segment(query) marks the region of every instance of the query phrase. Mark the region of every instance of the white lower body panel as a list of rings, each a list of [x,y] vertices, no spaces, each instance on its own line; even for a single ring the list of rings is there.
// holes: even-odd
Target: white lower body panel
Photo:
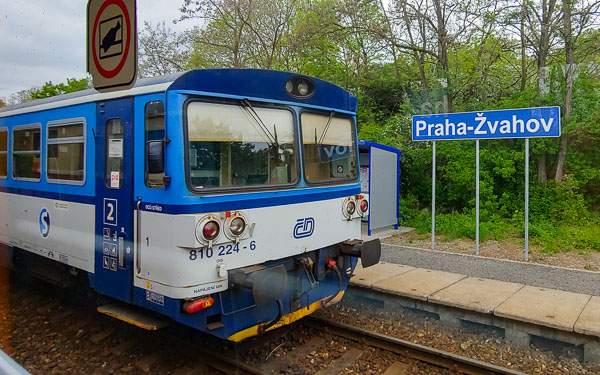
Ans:
[[[0,192],[0,241],[10,246],[14,246],[77,268],[89,272],[94,272],[94,263],[95,209],[94,205],[78,203]]]

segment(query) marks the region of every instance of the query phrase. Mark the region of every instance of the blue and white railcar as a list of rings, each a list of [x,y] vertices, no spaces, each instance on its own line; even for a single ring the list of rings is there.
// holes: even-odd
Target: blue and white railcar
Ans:
[[[139,82],[130,90],[104,94],[89,90],[0,109],[0,241],[18,273],[28,271],[54,280],[56,266],[71,275],[83,275],[95,292],[159,313],[192,327],[235,342],[314,312],[320,305],[340,299],[359,256],[366,267],[379,260],[380,242],[361,243],[361,216],[368,212],[368,198],[360,194],[355,115],[357,99],[345,90],[318,79],[275,71],[221,69],[197,70]],[[100,311],[131,321],[123,310],[107,306]]]

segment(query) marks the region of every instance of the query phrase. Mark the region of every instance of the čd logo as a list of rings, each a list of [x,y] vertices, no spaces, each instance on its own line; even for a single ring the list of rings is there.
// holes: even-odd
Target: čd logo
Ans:
[[[297,239],[303,238],[311,236],[314,232],[315,222],[313,217],[297,219],[297,223],[294,227],[293,236]]]

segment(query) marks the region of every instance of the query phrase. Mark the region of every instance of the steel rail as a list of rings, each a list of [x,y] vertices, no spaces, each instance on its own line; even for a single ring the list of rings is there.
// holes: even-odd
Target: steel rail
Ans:
[[[177,352],[195,361],[199,361],[204,365],[228,375],[267,375],[265,371],[241,361],[234,356],[229,356],[210,349],[199,343],[188,341],[176,332],[164,332],[161,339],[157,338],[155,341],[164,345],[166,339],[167,344],[177,348]],[[188,327],[183,327],[185,333]]]
[[[418,344],[387,335],[374,332],[328,319],[311,316],[304,319],[302,323],[315,328],[326,328],[328,333],[385,350],[431,364],[466,374],[473,375],[491,374],[500,375],[524,375],[524,373],[484,362],[448,352]]]

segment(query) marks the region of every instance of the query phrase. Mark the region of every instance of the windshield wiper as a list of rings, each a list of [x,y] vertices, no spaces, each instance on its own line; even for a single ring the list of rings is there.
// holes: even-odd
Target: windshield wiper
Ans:
[[[321,145],[330,126],[333,118],[335,114],[335,111],[331,111],[329,117],[322,133],[317,143],[318,147],[319,146]],[[316,139],[316,135],[315,133],[315,137]],[[316,133],[316,128],[315,131]]]
[[[241,99],[242,106],[254,121],[258,124],[260,129],[263,133],[266,139],[269,146],[278,148],[279,146],[277,137],[276,124],[273,125],[274,131],[274,135],[270,132],[268,128],[262,120],[251,104],[248,99]]]

